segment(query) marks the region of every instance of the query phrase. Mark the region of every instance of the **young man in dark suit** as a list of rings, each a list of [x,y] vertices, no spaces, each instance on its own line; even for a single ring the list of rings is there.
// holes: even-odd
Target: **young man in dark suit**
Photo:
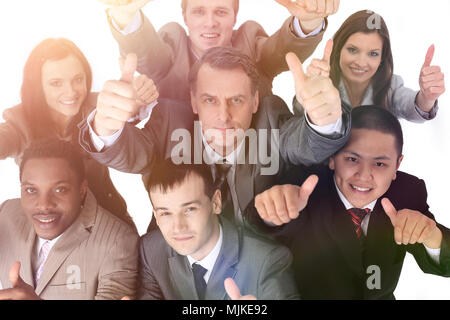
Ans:
[[[317,185],[317,176],[310,176],[301,187],[290,185],[277,186],[255,197],[255,205],[260,216],[278,239],[288,245],[294,254],[294,270],[301,298],[317,299],[394,299],[394,291],[398,282],[406,252],[411,252],[423,272],[450,277],[450,230],[436,223],[427,204],[427,193],[424,181],[405,173],[397,171],[403,158],[402,152],[403,140],[400,123],[388,110],[372,106],[364,106],[353,110],[350,138],[346,146],[329,159],[329,167],[317,170],[319,181]],[[287,183],[297,183],[301,178],[303,170],[296,169],[289,174]]]
[[[138,297],[142,299],[188,299],[192,300],[201,299],[213,300],[234,299],[299,299],[290,267],[292,256],[288,249],[246,232],[235,226],[225,218],[218,218],[222,210],[221,193],[214,185],[210,170],[206,165],[175,165],[168,159],[157,164],[145,183],[154,209],[154,216],[159,227],[142,238],[140,249],[140,281]],[[241,297],[239,289],[248,296]]]

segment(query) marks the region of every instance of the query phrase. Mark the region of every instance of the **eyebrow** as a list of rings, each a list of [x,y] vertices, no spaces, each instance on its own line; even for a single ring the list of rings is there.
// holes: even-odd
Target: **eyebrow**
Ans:
[[[369,50],[371,51],[380,51],[383,49],[381,48],[378,48],[374,49]],[[348,45],[356,48],[360,48],[359,47],[351,43],[350,43]]]
[[[375,160],[391,160],[391,158],[387,156],[383,155],[373,158]],[[356,152],[343,150],[344,154],[345,153],[351,154],[359,158],[363,158],[362,156],[357,153]]]
[[[65,180],[60,180],[62,181],[59,181],[55,183],[54,184],[54,185],[65,184],[70,184],[70,182]],[[24,185],[31,185],[33,186],[37,184],[31,182],[25,181],[21,183],[22,187]]]
[[[229,8],[223,6],[220,6],[212,8],[216,10],[218,9],[225,10],[229,10]],[[197,5],[199,6],[195,6],[190,9],[193,9],[205,8],[205,6],[203,5]]]
[[[75,78],[81,76],[85,76],[85,74],[83,73],[78,73],[80,74],[76,74],[76,75],[72,77]],[[49,80],[51,81],[56,80],[63,80],[63,78],[50,78]]]
[[[195,200],[191,201],[181,204],[181,207],[184,207],[195,204],[200,205],[201,205],[201,202],[198,200]],[[156,211],[165,210],[169,210],[169,208],[163,207],[154,207],[155,212]]]
[[[226,97],[227,100],[234,98],[239,98],[244,99],[247,97],[243,94],[238,94],[234,95],[230,97]],[[202,98],[217,98],[217,96],[208,94],[209,93],[204,93],[199,96]]]

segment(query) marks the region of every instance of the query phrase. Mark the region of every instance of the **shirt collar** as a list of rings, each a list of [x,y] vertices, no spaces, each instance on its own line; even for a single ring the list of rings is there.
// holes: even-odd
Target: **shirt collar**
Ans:
[[[240,142],[236,149],[224,158],[223,156],[219,154],[207,143],[206,139],[203,134],[203,130],[202,132],[202,139],[205,149],[206,156],[208,160],[208,163],[219,163],[224,162],[230,164],[236,164],[241,151],[243,145],[244,139]]]
[[[346,198],[340,190],[336,183],[335,176],[333,176],[333,181],[340,199],[344,205],[347,211],[348,210],[355,207],[346,199]],[[378,199],[375,200],[365,206],[364,207],[363,209],[369,208],[372,213]]]
[[[52,248],[60,237],[62,236],[62,234],[57,237],[51,240],[49,240],[38,237],[37,252],[39,253],[44,243],[47,241],[50,243],[50,248]]]
[[[190,265],[191,267],[193,263],[197,263],[199,264],[210,272],[213,268],[216,261],[219,255],[223,240],[223,234],[222,227],[219,223],[220,235],[219,233],[219,238],[215,246],[211,251],[206,257],[199,261],[197,261],[192,257],[188,254],[187,257]]]

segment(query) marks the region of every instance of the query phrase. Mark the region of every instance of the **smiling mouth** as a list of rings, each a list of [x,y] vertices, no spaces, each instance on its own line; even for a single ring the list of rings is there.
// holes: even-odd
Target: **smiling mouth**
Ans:
[[[64,105],[69,106],[75,105],[78,101],[78,99],[74,99],[76,100],[71,100],[59,101],[60,103]]]
[[[372,188],[367,188],[361,187],[354,185],[350,184],[350,185],[352,189],[357,191],[360,192],[366,192],[366,193],[371,191],[374,189]]]
[[[33,216],[33,219],[38,223],[40,228],[43,229],[47,229],[51,228],[56,224],[60,217],[60,215],[56,214],[37,214]]]
[[[201,36],[202,38],[211,39],[215,39],[220,37],[220,34],[216,33],[202,33]]]
[[[359,68],[350,67],[350,70],[354,73],[359,74],[363,74],[367,72],[366,70]]]
[[[194,237],[192,236],[176,236],[178,237],[173,237],[174,240],[178,242],[182,242],[190,240]]]

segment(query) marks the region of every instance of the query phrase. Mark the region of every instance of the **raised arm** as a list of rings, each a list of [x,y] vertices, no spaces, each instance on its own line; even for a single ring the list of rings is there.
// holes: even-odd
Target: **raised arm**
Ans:
[[[138,57],[138,64],[137,69],[141,74],[145,74],[157,82],[165,76],[169,70],[172,64],[173,54],[172,55],[173,48],[162,38],[166,37],[156,31],[151,23],[143,13],[141,9],[152,0],[128,0],[126,4],[118,5],[112,4],[118,1],[106,0],[100,0],[101,2],[111,5],[107,12],[108,20],[112,34],[119,46],[121,54],[124,58],[128,53],[135,53]],[[182,28],[180,26],[173,31],[183,32]],[[171,34],[165,35],[170,38]]]

